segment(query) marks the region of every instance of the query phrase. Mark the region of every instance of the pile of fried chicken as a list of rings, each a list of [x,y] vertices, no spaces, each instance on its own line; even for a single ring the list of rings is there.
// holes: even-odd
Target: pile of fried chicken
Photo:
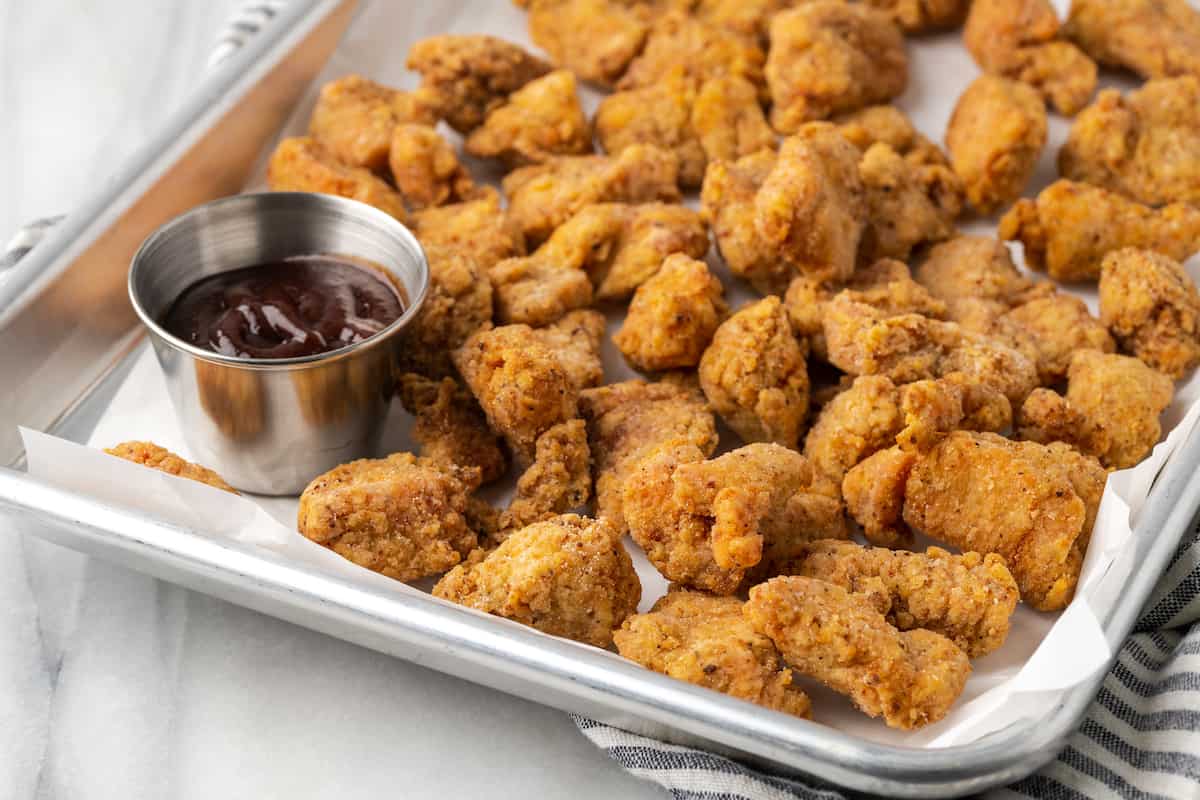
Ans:
[[[353,74],[323,86],[306,136],[281,141],[268,164],[271,189],[333,193],[375,205],[409,225],[425,247],[433,279],[428,298],[405,342],[396,385],[421,451],[348,463],[314,479],[300,499],[298,531],[359,565],[405,582],[441,575],[433,595],[599,647],[610,647],[647,668],[800,717],[812,712],[798,675],[824,683],[891,727],[914,728],[942,719],[962,691],[974,660],[1002,646],[1017,602],[1052,612],[1071,602],[1109,471],[1136,466],[1162,437],[1159,420],[1179,380],[1200,362],[1200,293],[1180,263],[1200,248],[1200,15],[1184,0],[1075,0],[1065,23],[1044,0],[517,0],[528,12],[529,35],[549,59],[488,35],[441,35],[415,43],[406,60],[421,85],[403,92]],[[960,97],[940,148],[889,103],[908,87],[907,35],[963,25],[963,41],[983,72]],[[1057,161],[1061,178],[1033,198],[1021,198],[1047,140],[1047,106],[1074,119]],[[623,539],[627,533],[672,587],[647,614],[636,613],[642,590]],[[225,488],[219,477],[146,443],[129,443],[114,453]],[[608,312],[626,310],[611,341],[642,378],[606,385],[600,355]],[[1099,317],[1080,299],[1017,269],[1004,240],[1021,243],[1026,265],[1058,281],[1099,283]],[[500,192],[475,180],[438,123],[461,134],[464,152],[507,169]],[[1098,64],[1130,70],[1146,80],[1135,92],[1096,91]],[[961,217],[1000,214],[999,239],[958,234]],[[517,476],[512,501],[496,509],[475,492],[511,472]],[[718,263],[763,297],[730,309]],[[579,99],[579,81],[610,91],[589,120]],[[912,551],[917,533],[951,547]],[[681,203],[698,189],[699,212]],[[728,429],[719,456],[718,418]]]

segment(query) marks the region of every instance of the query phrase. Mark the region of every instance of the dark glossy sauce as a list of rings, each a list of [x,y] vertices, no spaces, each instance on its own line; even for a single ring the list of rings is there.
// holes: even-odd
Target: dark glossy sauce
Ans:
[[[397,291],[381,277],[353,263],[328,256],[310,256],[252,266],[210,276],[191,285],[181,293],[163,319],[163,327],[173,335],[193,345],[227,356],[262,359],[303,357],[332,351],[365,340],[384,329],[402,315],[404,305]]]

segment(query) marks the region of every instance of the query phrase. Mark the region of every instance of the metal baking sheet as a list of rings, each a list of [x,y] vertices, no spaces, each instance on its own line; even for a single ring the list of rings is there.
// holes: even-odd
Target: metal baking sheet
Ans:
[[[356,4],[329,1],[292,3],[281,22],[218,72],[122,172],[123,178],[89,199],[0,289],[0,373],[6,377],[0,400],[0,464],[0,512],[20,530],[428,667],[658,738],[703,746],[858,790],[895,796],[947,796],[975,792],[1020,778],[1052,759],[1077,726],[1103,675],[1049,702],[1042,717],[1022,721],[972,744],[940,749],[904,748],[873,743],[821,725],[792,718],[652,673],[616,656],[410,593],[344,580],[251,547],[222,541],[55,488],[25,475],[15,426],[22,424],[85,442],[140,349],[140,338],[122,290],[127,260],[143,235],[177,211],[243,186],[262,141],[274,134],[333,49]],[[1114,653],[1190,524],[1200,498],[1200,433],[1194,431],[1163,470],[1138,522],[1138,547],[1125,555],[1138,569],[1112,569],[1106,577],[1124,600],[1101,621]]]

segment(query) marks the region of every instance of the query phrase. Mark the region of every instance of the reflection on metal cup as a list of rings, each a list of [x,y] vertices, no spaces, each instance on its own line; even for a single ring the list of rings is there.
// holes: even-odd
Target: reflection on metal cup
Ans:
[[[428,265],[418,241],[400,222],[370,206],[331,195],[282,192],[234,196],[201,206],[169,222],[152,234],[135,254],[129,276],[130,300],[147,330],[166,379],[173,404],[194,460],[214,469],[239,490],[270,495],[298,494],[312,478],[343,462],[376,454],[394,387],[394,367],[402,331],[420,310],[429,282]],[[335,256],[369,266],[395,286],[404,303],[402,316],[368,339],[329,352],[295,358],[257,359],[218,354],[171,335],[160,323],[180,293],[201,278],[234,269],[308,255]]]

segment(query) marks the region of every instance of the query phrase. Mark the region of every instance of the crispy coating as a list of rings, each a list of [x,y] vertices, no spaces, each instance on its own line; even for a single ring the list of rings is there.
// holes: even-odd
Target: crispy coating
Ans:
[[[466,168],[460,163],[452,145],[429,126],[413,124],[401,124],[394,127],[388,162],[395,185],[411,209],[419,209],[472,199],[478,194],[478,189]]]
[[[1023,244],[1026,264],[1061,281],[1095,280],[1099,276],[1103,257],[1111,251],[1131,246],[1156,251],[1182,262],[1200,248],[1200,210],[1182,202],[1154,209],[1097,186],[1060,179],[1040,192],[1035,200],[1022,198],[1001,219],[998,232],[1001,239],[1019,241]]]
[[[1033,344],[1040,381],[1044,384],[1054,384],[1065,378],[1073,353],[1080,349],[1091,349],[1108,353],[1116,351],[1115,342],[1104,325],[1092,315],[1081,298],[1061,292],[1046,293],[1017,306],[1003,315],[1003,324],[1015,325]]]
[[[865,0],[866,4],[870,5],[888,14],[891,19],[907,33],[921,33],[955,27],[960,24],[967,13],[971,0]]]
[[[864,187],[868,222],[859,248],[859,260],[864,263],[871,263],[881,258],[907,259],[917,245],[949,239],[955,232],[955,220],[963,210],[964,188],[962,181],[949,166],[934,164],[914,164],[903,157],[888,144],[880,142],[873,145],[865,152],[857,167]]]
[[[239,493],[217,473],[201,465],[190,462],[158,445],[147,441],[127,441],[105,449],[106,453],[143,466],[158,470],[162,472],[202,483],[235,494]]]
[[[427,38],[415,43],[408,52],[406,66],[421,74],[423,88],[437,97],[438,113],[458,132],[467,134],[483,123],[489,112],[503,104],[508,96],[533,80],[550,72],[551,67],[519,46],[495,37],[483,35],[454,35],[446,34]]]
[[[495,316],[498,321],[505,324],[519,323],[534,326],[548,325],[570,311],[587,307],[591,304],[593,296],[592,286],[585,272],[536,253],[530,256],[510,258],[499,262],[488,270],[488,277],[495,289]]]
[[[1083,558],[1082,542],[1087,542],[1088,503],[1076,490],[1072,472],[1078,466],[1059,450],[1032,442],[1014,442],[993,434],[955,432],[916,459],[906,484],[903,517],[909,526],[961,549],[1002,555],[1020,588],[1022,600],[1037,610],[1048,611],[1064,608],[1073,596]]]
[[[574,72],[582,79],[604,86],[612,86],[645,45],[652,17],[650,9],[641,3],[628,3],[621,0],[529,0],[528,31],[534,43],[551,55],[556,63]]]
[[[723,260],[734,274],[747,277],[753,276],[765,285],[782,282],[785,278],[775,275],[778,253],[757,232],[755,197],[777,162],[777,154],[770,150],[762,150],[732,162],[714,161],[706,171],[701,194],[701,212],[705,221],[711,228]]]
[[[582,507],[587,504],[591,496],[591,461],[585,422],[581,419],[574,419],[552,427],[537,439],[535,459],[517,481],[514,497],[499,519],[499,530],[491,535],[491,540],[501,542],[516,531],[533,524]]]
[[[1123,193],[1142,203],[1156,205],[1177,202],[1200,203],[1200,76],[1152,80],[1124,97],[1115,89],[1106,90],[1076,119],[1058,156],[1059,171],[1063,177],[1100,186]]]
[[[403,93],[369,80],[356,73],[323,84],[309,124],[308,134],[327,149],[340,161],[351,166],[362,167],[378,172],[387,166],[394,130],[397,125],[409,123],[430,126],[436,125],[435,97],[426,91]]]
[[[997,650],[1005,641],[1019,596],[1017,585],[1001,556],[971,552],[954,556],[942,548],[930,547],[923,554],[862,546],[852,542],[823,540],[807,544],[792,565],[790,574],[831,582],[851,593],[870,596],[889,623],[902,631],[923,628],[945,636],[973,659]]]
[[[692,105],[690,124],[709,162],[717,160],[732,161],[763,149],[775,148],[776,139],[759,102],[758,91],[753,83],[739,75],[709,79],[700,86]]]
[[[753,629],[742,612],[743,601],[733,597],[716,597],[699,592],[677,589],[659,599],[649,613],[630,616],[613,638],[621,655],[659,673],[802,718],[811,718],[811,701],[802,690],[792,685],[792,675],[771,640]]]
[[[803,429],[808,407],[809,382],[804,351],[792,332],[787,315],[778,296],[769,296],[738,311],[718,327],[699,364],[700,384],[712,407],[743,440],[749,442],[773,442],[794,448]]]
[[[581,390],[597,386],[605,382],[601,355],[602,343],[606,327],[606,321],[603,313],[593,310],[579,310],[568,313],[552,324],[533,330],[531,336],[555,354],[572,384]]]
[[[822,408],[805,440],[804,453],[816,471],[840,487],[847,472],[870,455],[893,444],[902,426],[902,418],[897,387],[885,376],[860,376],[846,389],[838,394]]]
[[[897,631],[877,610],[837,585],[810,577],[778,577],[751,589],[744,611],[755,630],[771,638],[791,668],[850,698],[859,709],[873,717],[881,716],[889,727],[904,729],[918,728],[943,718],[962,691],[971,670],[967,655],[946,637],[928,630]]]
[[[454,379],[431,380],[415,373],[407,373],[401,378],[399,395],[404,406],[415,418],[410,436],[420,445],[420,455],[431,461],[479,469],[481,485],[501,478],[507,471],[507,457],[499,439],[488,427],[485,416],[472,395]]]
[[[1027,84],[993,75],[982,75],[970,84],[958,100],[948,125],[945,140],[954,170],[963,181],[968,201],[981,214],[990,215],[1018,198],[1032,175],[1047,138],[1047,117],[1041,97]]]
[[[761,88],[765,80],[763,73],[765,55],[753,38],[740,35],[725,28],[708,24],[679,10],[670,10],[655,19],[643,50],[633,61],[616,86],[622,90],[651,86],[665,79],[669,74],[680,68],[684,70],[683,77],[695,87],[714,78],[740,77]]]
[[[476,332],[452,356],[455,365],[481,406],[492,429],[504,437],[518,463],[526,466],[533,461],[537,438],[552,426],[576,417],[578,388],[554,352],[541,342],[533,329],[525,325],[510,325]]]
[[[366,168],[349,166],[338,161],[333,153],[309,137],[289,137],[279,142],[268,163],[267,177],[268,187],[273,191],[294,191],[330,194],[357,200],[376,207],[403,222],[408,219],[400,195],[385,182]]]
[[[500,260],[524,252],[523,240],[515,236],[507,227],[498,192],[489,187],[482,187],[476,199],[460,203],[426,209],[414,213],[410,224],[424,248],[446,248],[474,261],[481,270],[486,270]]]
[[[540,163],[554,156],[586,154],[592,152],[592,133],[578,96],[575,74],[567,70],[556,70],[527,84],[509,96],[506,102],[489,113],[483,125],[471,132],[464,142],[465,150],[475,156],[499,159],[511,167]]]
[[[330,549],[354,563],[393,578],[406,582],[442,572],[459,563],[477,544],[477,537],[464,518],[469,496],[479,484],[479,470],[440,463],[406,453],[397,453],[382,459],[363,459],[343,464],[312,480],[300,497],[297,526],[301,535]]]
[[[765,41],[769,22],[776,12],[783,10],[795,4],[797,0],[678,0],[678,5],[688,9],[694,17],[704,22]]]
[[[605,521],[566,514],[536,523],[514,533],[490,553],[474,552],[470,561],[453,569],[434,586],[434,596],[534,627],[544,632],[600,647],[610,646],[613,632],[636,610],[642,590],[630,558],[614,528]]]
[[[992,237],[969,235],[962,235],[932,247],[925,259],[918,264],[914,272],[914,278],[934,296],[948,303],[969,298],[1002,301],[1006,306],[1012,297],[1029,289],[1033,285],[1015,266],[1008,248],[1004,243]]]
[[[765,72],[773,104],[770,116],[772,126],[781,133],[795,133],[804,123],[888,100],[904,92],[908,80],[908,62],[902,33],[884,12],[863,4],[844,3],[839,0],[815,0],[775,15],[770,24],[770,47]]]
[[[1200,13],[1186,0],[1072,0],[1069,17],[1064,26],[1064,33],[1094,59],[1106,65],[1128,68],[1145,78],[1157,78],[1189,74],[1200,76]]]
[[[634,296],[626,316],[613,341],[631,366],[645,373],[696,366],[729,308],[723,298],[723,286],[704,263],[682,254],[667,257],[658,273],[639,287]]]
[[[541,244],[560,225],[585,206],[602,202],[645,203],[658,201],[677,202],[681,196],[677,187],[678,163],[673,154],[649,145],[634,145],[625,148],[616,156],[565,156],[553,158],[542,164],[524,167],[510,173],[503,181],[504,191],[509,200],[508,217],[512,226],[531,244]]]
[[[706,226],[697,212],[680,205],[661,203],[630,205],[619,203],[597,203],[586,206],[558,227],[537,253],[558,264],[585,270],[593,284],[596,300],[624,299],[658,271],[665,259],[674,252],[702,260],[708,250],[709,242]]]
[[[903,518],[905,489],[918,453],[895,446],[880,450],[865,459],[846,472],[841,486],[848,514],[861,526],[868,541],[877,545],[892,548],[912,546],[913,534]]]
[[[1039,388],[1031,392],[1019,410],[1014,427],[1017,438],[1043,444],[1064,443],[1083,453],[1103,453],[1109,448],[1110,434],[1105,428],[1093,424],[1081,411],[1070,404],[1065,397],[1048,388]]]
[[[493,315],[493,289],[488,277],[475,260],[461,251],[435,244],[420,234],[429,265],[430,281],[424,303],[416,316],[402,333],[402,345],[398,350],[398,367],[401,372],[412,372],[436,379],[455,374],[449,354],[463,344],[471,334],[491,323]]]
[[[1129,248],[1109,253],[1102,262],[1099,290],[1101,322],[1109,327],[1125,351],[1136,356],[1152,367],[1178,380],[1200,362],[1200,295],[1193,280],[1177,261],[1156,252]]]
[[[1097,65],[1075,45],[1060,38],[1059,20],[1050,0],[974,0],[963,31],[964,43],[982,70],[1029,84],[1060,112],[1071,116],[1083,108],[1096,89]]]
[[[627,529],[622,507],[622,491],[643,454],[664,443],[677,441],[697,448],[701,459],[709,457],[715,451],[718,441],[713,415],[704,402],[685,389],[670,383],[648,383],[637,379],[586,390],[580,394],[580,413],[587,422],[595,482],[596,516],[606,518],[623,532]]]
[[[871,106],[835,117],[833,121],[842,135],[864,154],[875,143],[883,143],[888,145],[913,165],[948,166],[950,162],[939,146],[920,133],[901,110],[889,104]]]

